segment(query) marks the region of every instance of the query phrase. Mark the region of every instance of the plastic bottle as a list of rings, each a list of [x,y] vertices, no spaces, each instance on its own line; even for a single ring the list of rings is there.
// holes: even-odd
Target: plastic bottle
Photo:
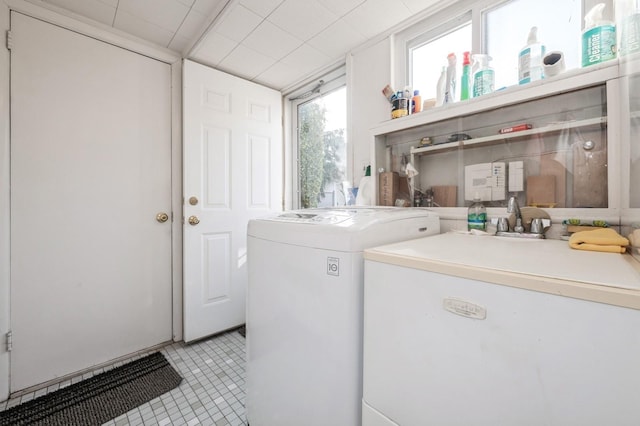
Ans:
[[[442,67],[441,75],[440,76],[437,83],[436,100],[436,106],[440,106],[443,105],[444,101],[445,90],[446,78],[446,67]]]
[[[413,92],[409,86],[405,86],[405,87],[403,91],[403,97],[407,99],[407,115],[411,115],[413,111],[413,105],[412,94]]]
[[[519,84],[525,84],[534,81],[544,79],[543,62],[543,58],[545,54],[545,46],[537,41],[537,27],[533,26],[530,30],[528,37],[526,46],[520,51],[518,61],[518,76]]]
[[[626,56],[640,51],[640,0],[636,0],[632,10],[630,13],[626,14],[622,21],[621,27],[620,46],[619,52],[621,56]]]
[[[480,196],[476,193],[474,196],[473,204],[469,207],[468,212],[468,230],[478,230],[485,231],[486,227],[486,223],[487,217],[486,207],[482,204]]]
[[[472,56],[474,63],[472,68],[473,78],[473,97],[477,97],[494,91],[495,77],[494,70],[489,66],[489,62],[492,58],[488,55],[484,54],[474,54]]]
[[[460,96],[460,100],[465,100],[469,99],[470,83],[471,71],[470,52],[466,51],[468,52],[463,52],[462,73],[461,79]]]
[[[457,59],[454,53],[450,53],[447,57],[448,64],[446,70],[446,78],[444,100],[444,104],[448,104],[452,103],[456,101],[456,84],[457,80],[456,75],[456,69]]]
[[[422,111],[422,101],[419,90],[414,90],[414,95],[412,99],[412,113],[417,113]]]
[[[597,3],[585,16],[585,27],[582,34],[582,67],[598,64],[616,58],[616,29],[614,23],[604,20],[602,14],[605,7],[605,3]]]

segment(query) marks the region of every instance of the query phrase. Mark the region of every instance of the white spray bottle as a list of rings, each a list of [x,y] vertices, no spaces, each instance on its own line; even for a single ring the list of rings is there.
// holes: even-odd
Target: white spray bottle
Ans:
[[[444,103],[446,87],[446,67],[442,67],[441,74],[437,82],[436,95],[436,106],[442,106]]]
[[[456,99],[456,85],[457,81],[456,76],[456,71],[457,59],[454,53],[450,53],[447,57],[448,65],[446,69],[446,83],[444,99],[444,104],[454,103]]]
[[[598,64],[616,58],[616,28],[614,23],[603,19],[603,11],[605,7],[605,3],[597,3],[585,16],[585,27],[582,36],[582,67]]]
[[[545,46],[537,41],[537,27],[533,26],[530,30],[528,37],[526,46],[520,51],[519,56],[518,78],[519,84],[525,84],[534,81],[544,79],[543,58],[545,54]]]

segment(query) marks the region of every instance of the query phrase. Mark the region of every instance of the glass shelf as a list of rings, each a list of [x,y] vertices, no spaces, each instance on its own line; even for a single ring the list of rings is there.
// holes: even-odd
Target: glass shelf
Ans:
[[[513,132],[463,140],[420,147],[412,147],[409,152],[413,155],[421,155],[439,151],[455,149],[460,147],[491,143],[495,141],[500,142],[507,141],[511,139],[522,138],[532,135],[563,131],[578,128],[583,128],[594,125],[602,125],[607,123],[607,117],[596,117],[587,119],[555,123],[542,127]],[[417,144],[421,140],[416,140]]]

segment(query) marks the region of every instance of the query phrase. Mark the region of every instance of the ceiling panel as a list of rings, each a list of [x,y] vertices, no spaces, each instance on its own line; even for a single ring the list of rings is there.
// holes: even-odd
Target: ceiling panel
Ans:
[[[365,2],[367,0],[318,0],[319,3],[339,17],[341,17]]]
[[[200,35],[202,31],[206,29],[206,25],[208,21],[208,17],[204,14],[193,10],[191,10],[186,17],[178,29],[176,35],[191,40]]]
[[[35,4],[48,4],[59,10],[66,10],[175,51],[182,56],[267,85],[277,89],[289,87],[334,63],[354,48],[430,6],[444,2],[448,4],[455,0],[26,0]]]
[[[183,51],[188,48],[191,44],[191,40],[192,39],[183,37],[177,34],[175,34],[169,43],[168,48],[175,51]]]
[[[339,20],[307,42],[308,44],[331,58],[337,58],[345,55],[345,53],[354,47],[366,42],[366,38],[362,35],[354,30],[353,27],[348,24],[343,20]]]
[[[273,88],[286,88],[294,82],[300,81],[309,73],[300,69],[285,64],[281,62],[278,62],[256,77],[254,81]]]
[[[141,20],[154,24],[160,27],[173,32],[177,31],[187,14],[190,10],[190,6],[186,6],[178,0],[120,0],[118,10],[125,11]]]
[[[117,0],[115,5],[103,2],[99,0],[50,0],[49,3],[62,8],[73,12],[77,14],[104,24],[111,26],[113,23],[116,12],[117,4]]]
[[[290,53],[302,44],[302,41],[287,33],[268,21],[264,21],[241,43],[244,45],[274,59],[278,60]]]
[[[263,21],[263,18],[241,5],[235,5],[232,8],[215,27],[216,32],[226,37],[239,43],[247,36]]]
[[[246,7],[262,17],[266,17],[278,7],[285,0],[240,0],[239,3]]]
[[[166,47],[173,37],[174,33],[157,25],[151,23],[120,9],[116,14],[116,18],[113,26],[118,29],[133,35]]]
[[[308,0],[303,2],[298,0],[285,0],[267,19],[275,25],[291,34],[297,38],[305,41],[309,39],[331,25],[338,17],[322,6],[315,0]]]
[[[222,35],[212,31],[197,48],[191,56],[191,58],[210,65],[215,66],[219,63],[229,54],[230,54],[237,45],[233,40],[229,39]]]
[[[223,70],[241,77],[251,80],[258,75],[266,70],[276,62],[275,60],[254,50],[240,44],[228,55],[219,63],[219,67]]]
[[[441,0],[401,0],[413,13],[418,13],[430,7],[439,3],[446,3]],[[451,4],[451,1],[446,2]]]
[[[389,7],[389,0],[367,0],[367,1],[349,13],[344,18],[345,21],[366,38],[371,38],[393,26],[405,19],[409,18],[412,14],[406,6],[402,2],[398,1],[393,2],[394,7]]]
[[[226,4],[228,0],[195,0],[193,3],[192,10],[194,10],[209,16],[213,14],[217,15],[221,10],[222,7]]]
[[[295,50],[290,54],[283,58],[281,62],[289,66],[298,68],[302,74],[306,74],[318,69],[326,65],[331,62],[331,58],[307,44],[305,44]]]

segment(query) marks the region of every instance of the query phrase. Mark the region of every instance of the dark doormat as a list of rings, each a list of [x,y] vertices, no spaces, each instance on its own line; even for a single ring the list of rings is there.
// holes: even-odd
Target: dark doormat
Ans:
[[[64,388],[11,408],[0,413],[0,425],[100,425],[125,413],[130,410],[171,390],[180,384],[182,378],[171,366],[160,352],[157,352]]]

